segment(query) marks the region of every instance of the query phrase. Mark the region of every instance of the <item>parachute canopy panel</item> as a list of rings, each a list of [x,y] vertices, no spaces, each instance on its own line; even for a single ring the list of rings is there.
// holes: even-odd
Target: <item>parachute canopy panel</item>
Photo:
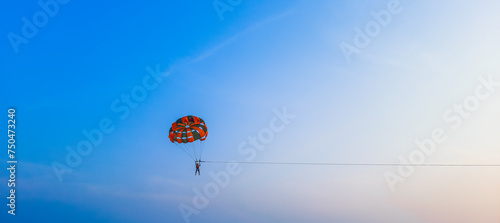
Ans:
[[[207,136],[207,128],[205,123],[202,119],[195,116],[189,115],[178,119],[177,121],[173,123],[169,131],[169,137],[171,142],[184,143],[188,143],[193,142],[196,140],[204,141]]]

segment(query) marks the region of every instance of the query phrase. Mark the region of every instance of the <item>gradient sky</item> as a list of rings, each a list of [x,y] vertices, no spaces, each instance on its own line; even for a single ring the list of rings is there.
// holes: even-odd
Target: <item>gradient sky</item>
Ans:
[[[220,17],[212,2],[152,1],[123,1],[119,3],[72,1],[57,3],[57,10],[26,42],[14,47],[9,39],[9,32],[21,36],[25,18],[31,22],[44,8],[35,2],[4,2],[0,10],[2,19],[0,48],[1,106],[5,115],[11,105],[17,109],[17,200],[16,216],[7,215],[7,154],[0,156],[2,164],[0,179],[1,222],[185,222],[179,207],[182,203],[193,207],[194,191],[202,190],[216,181],[208,174],[226,171],[226,164],[203,163],[200,177],[194,177],[193,161],[168,140],[168,128],[178,117],[191,114],[202,117],[208,125],[209,135],[205,143],[204,160],[227,161],[246,161],[250,157],[237,149],[240,144],[264,131],[276,117],[274,110],[285,111],[296,116],[259,151],[251,161],[286,162],[396,163],[419,150],[414,141],[429,139],[435,128],[442,129],[446,138],[423,162],[461,164],[500,164],[500,86],[494,86],[491,92],[483,87],[481,92],[488,95],[453,128],[455,123],[443,118],[443,114],[476,95],[477,86],[483,86],[479,78],[500,82],[500,31],[498,27],[500,4],[496,1],[313,1],[240,1],[219,1],[228,8]],[[241,164],[236,175],[202,208],[188,218],[193,222],[331,222],[356,223],[370,222],[409,223],[500,223],[500,167],[417,167],[413,173],[391,189],[386,179],[387,173],[398,173],[398,167],[271,165]],[[97,129],[102,120],[110,120],[113,127],[71,173],[64,173],[61,182],[53,169],[54,162],[65,163],[68,146],[74,148],[87,137],[81,132]],[[354,45],[357,29],[378,21],[372,16],[399,3],[398,10],[369,42],[347,60],[339,46],[343,43]],[[126,113],[113,110],[113,104],[140,87],[149,75],[148,68],[161,71],[163,79]]]

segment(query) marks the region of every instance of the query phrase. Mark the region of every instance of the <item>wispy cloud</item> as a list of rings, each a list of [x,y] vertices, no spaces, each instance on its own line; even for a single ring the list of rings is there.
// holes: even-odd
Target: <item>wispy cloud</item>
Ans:
[[[176,71],[178,69],[182,67],[190,65],[204,60],[215,54],[216,52],[229,45],[235,42],[239,39],[251,33],[256,31],[266,25],[270,23],[288,16],[294,13],[296,11],[293,9],[288,9],[288,10],[272,15],[260,21],[256,22],[239,32],[222,41],[222,42],[213,46],[208,47],[203,51],[197,55],[190,57],[190,56],[182,58],[170,65],[168,69],[163,72],[163,76],[165,77]]]
[[[240,38],[251,33],[272,22],[283,18],[288,16],[294,13],[295,10],[291,9],[286,11],[285,11],[268,17],[261,21],[256,22],[244,29],[240,32],[228,38],[221,43],[209,48],[194,59],[190,62],[193,63],[198,62],[204,60],[209,57],[211,56],[219,50],[231,44]]]

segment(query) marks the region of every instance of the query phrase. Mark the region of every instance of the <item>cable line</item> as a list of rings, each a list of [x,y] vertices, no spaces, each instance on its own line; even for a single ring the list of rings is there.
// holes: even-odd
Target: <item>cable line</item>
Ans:
[[[229,163],[250,164],[254,164],[277,165],[318,165],[341,166],[403,166],[426,167],[500,167],[500,164],[413,164],[409,163],[405,164],[401,163],[327,163],[299,162],[251,162],[245,161],[241,162],[237,161],[200,161],[207,163]]]

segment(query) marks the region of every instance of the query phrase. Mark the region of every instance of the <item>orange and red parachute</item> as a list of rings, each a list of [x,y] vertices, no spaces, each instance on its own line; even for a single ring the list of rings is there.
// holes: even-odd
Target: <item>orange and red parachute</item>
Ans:
[[[178,119],[177,121],[173,123],[169,131],[169,137],[171,142],[177,145],[189,156],[194,160],[197,161],[201,160],[201,156],[203,151],[204,144],[203,142],[206,138],[208,133],[206,124],[205,124],[204,120],[195,116],[189,115]]]

